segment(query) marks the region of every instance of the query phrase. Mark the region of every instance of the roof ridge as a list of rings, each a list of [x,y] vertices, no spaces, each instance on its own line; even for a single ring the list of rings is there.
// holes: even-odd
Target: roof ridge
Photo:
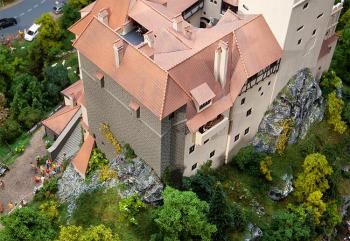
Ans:
[[[238,40],[237,40],[235,32],[233,32],[234,41],[235,41],[240,57],[244,68],[244,71],[246,74],[248,78],[249,76],[246,66],[244,58],[241,51],[240,47],[238,43]]]
[[[86,30],[91,23],[95,18],[94,16],[93,16],[88,23],[84,28],[82,32],[81,32],[79,36],[78,34],[78,37],[73,41],[72,46],[74,46],[78,40],[79,40]]]
[[[80,80],[82,83],[82,80],[80,79],[78,80],[69,86],[62,90],[61,89],[61,93],[74,87],[79,84],[80,84]]]
[[[43,121],[47,120],[51,120],[60,116],[62,116],[62,115],[67,113],[68,112],[69,112],[78,108],[80,108],[80,106],[75,106],[75,107],[68,109],[68,110],[58,114],[59,115],[55,115],[55,113]],[[64,106],[62,109],[65,107],[70,107],[68,106]],[[57,113],[59,110],[56,112]]]
[[[159,14],[166,18],[170,23],[171,21],[171,19],[170,19],[164,14],[155,8],[151,5],[146,2],[148,1],[140,0],[139,1],[144,3],[146,5],[155,11]]]

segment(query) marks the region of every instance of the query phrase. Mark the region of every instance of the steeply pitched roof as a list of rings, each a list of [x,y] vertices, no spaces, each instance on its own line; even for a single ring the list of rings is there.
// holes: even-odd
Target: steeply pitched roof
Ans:
[[[64,106],[50,117],[42,121],[42,124],[54,132],[55,134],[60,135],[69,122],[74,116],[77,112],[79,110],[80,106],[70,107],[72,106]]]
[[[84,142],[77,154],[73,159],[72,162],[73,165],[75,170],[79,173],[81,177],[85,178],[86,173],[88,166],[89,161],[94,145],[95,140],[94,139],[91,135],[88,135],[84,141]]]
[[[134,98],[137,103],[146,107],[161,119],[187,103],[192,103],[193,98],[190,91],[204,83],[208,85],[215,95],[213,106],[207,109],[216,107],[215,102],[225,98],[233,103],[237,97],[247,79],[274,62],[281,57],[282,51],[262,15],[236,15],[228,9],[215,26],[203,29],[194,27],[175,14],[192,4],[193,0],[151,0],[134,0],[128,9],[114,13],[111,8],[111,19],[115,13],[120,20],[128,17],[144,27],[152,34],[154,41],[151,48],[144,43],[134,46],[128,43],[124,37],[115,31],[115,24],[106,25],[95,18],[99,8],[108,7],[109,0],[97,0],[88,20],[80,20],[87,21],[74,44],[81,53],[113,79]],[[227,80],[224,88],[214,77],[213,71],[215,51],[220,41],[225,41],[229,45],[228,72]],[[124,54],[121,65],[116,68],[113,50],[113,44],[122,39],[124,44]],[[183,20],[183,27],[187,28],[187,32],[178,32],[173,29],[172,19],[174,16]],[[187,115],[188,121],[199,115],[205,116],[205,114],[198,113],[190,105]],[[198,128],[195,124],[191,124],[192,129]],[[125,6],[127,0],[120,0]],[[98,52],[92,46],[98,46]],[[124,25],[121,20],[118,25]],[[201,121],[195,121],[192,123],[201,123]]]
[[[78,100],[81,96],[83,93],[83,84],[82,80],[79,80],[77,81],[65,89],[61,91],[61,95],[62,93],[63,95],[73,99],[76,100]]]
[[[69,28],[69,31],[77,35],[81,34],[87,26],[93,17],[98,15],[99,11],[105,9],[109,9],[109,24],[112,29],[116,29],[124,24],[126,19],[129,7],[130,0],[97,0],[91,9],[90,13],[89,13]]]
[[[318,59],[320,59],[330,53],[331,49],[330,47],[332,44],[333,43],[338,40],[339,37],[335,34],[333,35],[327,39],[324,40],[322,44],[322,45]]]

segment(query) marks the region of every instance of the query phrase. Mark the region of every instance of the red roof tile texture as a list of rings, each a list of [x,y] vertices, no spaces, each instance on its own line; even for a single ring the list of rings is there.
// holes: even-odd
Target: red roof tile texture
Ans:
[[[80,106],[70,107],[72,106],[64,106],[50,117],[42,121],[42,124],[54,132],[55,134],[60,135],[69,122],[77,112],[79,110]]]
[[[95,141],[93,137],[90,135],[88,135],[84,141],[84,142],[77,154],[72,161],[74,168],[80,175],[81,177],[85,178],[86,173],[88,168],[89,158],[90,160],[91,155],[94,145]]]

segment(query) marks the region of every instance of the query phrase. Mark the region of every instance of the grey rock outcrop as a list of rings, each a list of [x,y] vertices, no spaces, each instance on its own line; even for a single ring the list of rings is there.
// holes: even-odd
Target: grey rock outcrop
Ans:
[[[276,145],[280,136],[282,135],[284,127],[280,124],[286,120],[290,120],[292,123],[292,129],[289,135],[288,142],[290,144],[296,143],[299,138],[304,138],[312,124],[320,121],[323,119],[325,107],[324,101],[321,90],[317,82],[308,69],[304,69],[295,75],[282,90],[277,97],[266,113],[259,126],[258,132],[253,141],[253,145],[257,151],[262,152],[274,153],[276,150]]]
[[[248,226],[248,231],[249,233],[245,235],[243,240],[246,241],[253,241],[257,240],[263,236],[263,234],[262,230],[258,227],[251,223],[249,223]]]
[[[68,203],[68,214],[71,215],[75,208],[75,200],[83,193],[92,191],[99,188],[116,188],[121,197],[129,197],[135,193],[139,195],[144,202],[150,204],[158,204],[162,199],[163,185],[154,171],[140,159],[136,158],[132,160],[126,160],[123,155],[119,155],[114,160],[110,162],[110,169],[116,171],[119,177],[103,182],[99,180],[100,175],[98,171],[94,174],[89,182],[85,181],[74,169],[73,165],[69,165],[63,174],[61,179],[59,181],[58,192],[58,196],[61,201]]]
[[[280,187],[276,187],[278,186],[272,187],[273,188],[269,191],[268,195],[272,200],[277,201],[281,200],[285,198],[294,190],[292,181],[294,176],[286,174],[282,176],[282,186]]]

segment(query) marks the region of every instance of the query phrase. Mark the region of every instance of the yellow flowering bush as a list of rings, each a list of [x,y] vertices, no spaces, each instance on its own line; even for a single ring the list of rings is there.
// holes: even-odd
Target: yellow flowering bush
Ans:
[[[104,138],[110,142],[114,147],[117,154],[121,153],[122,149],[122,148],[116,137],[114,137],[113,133],[112,133],[108,124],[104,123],[102,123],[100,127],[100,130]]]
[[[262,175],[264,175],[266,180],[271,181],[272,181],[271,171],[270,168],[272,164],[272,158],[270,156],[266,156],[268,157],[264,157],[266,158],[260,162],[260,171]]]

